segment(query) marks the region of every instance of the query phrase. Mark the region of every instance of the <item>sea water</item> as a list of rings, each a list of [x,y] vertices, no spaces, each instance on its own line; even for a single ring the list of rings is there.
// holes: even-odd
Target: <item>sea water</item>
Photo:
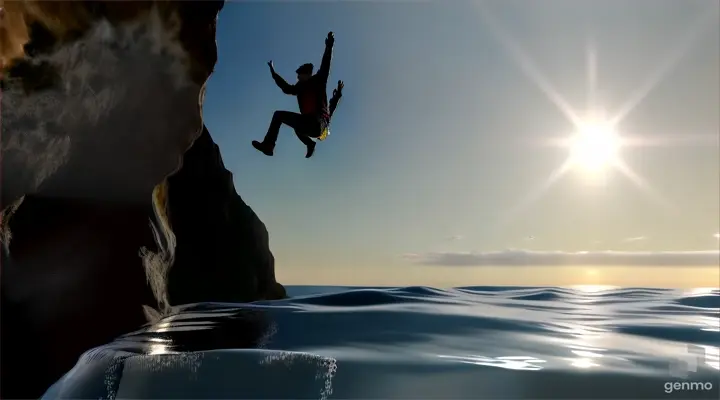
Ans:
[[[76,366],[48,391],[44,398],[265,399],[591,399],[690,398],[718,399],[720,380],[720,291],[712,289],[681,290],[636,288],[584,287],[570,288],[540,287],[472,287],[443,290],[425,287],[378,288],[290,286],[288,300],[247,304],[196,304],[176,308],[172,315],[83,355]]]

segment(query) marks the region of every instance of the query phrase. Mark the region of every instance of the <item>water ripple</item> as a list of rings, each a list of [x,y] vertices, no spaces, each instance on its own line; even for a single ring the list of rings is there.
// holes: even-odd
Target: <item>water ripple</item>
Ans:
[[[241,305],[210,303],[181,306],[161,321],[120,337],[114,342],[86,353],[74,368],[46,394],[46,398],[110,397],[177,398],[610,398],[651,398],[668,397],[718,398],[717,378],[720,367],[720,291],[708,289],[689,291],[643,288],[582,287],[467,287],[444,290],[427,287],[378,288],[314,287],[289,287],[290,299]],[[671,382],[711,382],[692,392],[677,389]]]

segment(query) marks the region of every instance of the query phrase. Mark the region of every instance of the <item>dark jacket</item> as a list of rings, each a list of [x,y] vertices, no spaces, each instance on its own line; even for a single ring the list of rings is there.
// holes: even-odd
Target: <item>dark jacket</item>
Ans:
[[[273,71],[273,78],[280,89],[287,95],[296,95],[300,109],[301,115],[311,115],[325,122],[329,122],[330,114],[326,92],[332,54],[332,46],[326,45],[320,66],[316,74],[306,81],[297,83],[293,85],[288,84],[282,77]]]

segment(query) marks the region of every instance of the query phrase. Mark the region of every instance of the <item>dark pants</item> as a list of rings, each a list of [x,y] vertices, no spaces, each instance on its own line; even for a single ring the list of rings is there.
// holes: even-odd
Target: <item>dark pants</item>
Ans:
[[[322,132],[323,126],[322,122],[317,117],[310,115],[304,115],[297,113],[286,111],[275,111],[267,133],[263,141],[265,145],[272,149],[276,143],[281,125],[284,124],[294,129],[297,136],[302,142],[308,146],[312,146],[315,142],[310,138],[316,138],[320,136]]]

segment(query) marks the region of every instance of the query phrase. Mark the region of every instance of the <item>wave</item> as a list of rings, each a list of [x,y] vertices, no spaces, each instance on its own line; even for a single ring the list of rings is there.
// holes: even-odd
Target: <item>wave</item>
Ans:
[[[717,398],[717,374],[720,367],[720,291],[713,289],[686,291],[646,288],[466,287],[444,290],[428,287],[378,288],[288,286],[289,299],[246,304],[202,303],[173,308],[172,315],[85,354],[74,368],[46,394],[46,398],[96,396],[184,398],[614,398],[656,398],[666,396]],[[691,394],[690,388],[673,382],[701,382]],[[103,382],[115,382],[110,389]]]

